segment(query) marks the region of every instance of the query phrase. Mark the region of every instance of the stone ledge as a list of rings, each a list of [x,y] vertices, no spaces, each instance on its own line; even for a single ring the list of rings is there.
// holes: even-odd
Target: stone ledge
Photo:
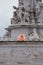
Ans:
[[[26,41],[22,42],[14,41],[0,41],[0,45],[43,45],[43,41]]]
[[[19,25],[17,24],[11,25],[7,28],[4,29],[9,30],[21,28],[23,29],[24,28],[30,28],[28,29],[32,28],[30,29],[35,28],[40,28],[38,29],[43,28],[43,22],[42,24],[38,23],[40,24],[29,24],[25,25],[27,24],[23,25]]]

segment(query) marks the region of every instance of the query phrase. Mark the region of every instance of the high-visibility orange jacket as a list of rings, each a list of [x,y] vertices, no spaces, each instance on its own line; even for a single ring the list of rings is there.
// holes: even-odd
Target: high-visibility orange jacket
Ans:
[[[25,36],[22,34],[18,37],[18,41],[25,41]]]

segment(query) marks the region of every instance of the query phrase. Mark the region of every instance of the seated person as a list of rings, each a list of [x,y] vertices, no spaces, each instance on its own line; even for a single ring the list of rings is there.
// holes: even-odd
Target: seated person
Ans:
[[[24,34],[22,34],[18,37],[18,41],[25,41],[26,40]]]

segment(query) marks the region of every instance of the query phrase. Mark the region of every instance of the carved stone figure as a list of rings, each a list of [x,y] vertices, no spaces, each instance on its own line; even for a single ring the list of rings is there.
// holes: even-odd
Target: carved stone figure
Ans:
[[[18,10],[17,15],[15,11],[14,16],[15,17],[17,18],[16,15],[18,16],[19,20],[21,20],[21,24],[23,22],[25,22],[29,23],[29,11],[27,11],[24,7],[22,3],[20,7],[19,5],[19,8],[18,8],[14,6],[12,7],[17,10]]]
[[[35,9],[35,13],[37,16],[40,12],[41,11],[40,8],[39,4],[36,4]]]
[[[30,5],[30,10],[31,14],[30,12],[31,22],[33,23],[37,22],[38,16],[40,12],[40,7],[38,3],[37,4],[36,0],[30,0],[31,2],[30,3],[31,7]]]
[[[18,16],[16,12],[14,12],[13,18],[11,20],[12,23],[16,24],[20,22],[20,18]]]
[[[41,10],[39,5],[36,1],[36,3],[34,11],[35,22],[38,23],[40,23],[39,19],[38,21],[40,14]]]
[[[29,40],[34,41],[40,41],[40,38],[36,31],[36,29],[34,29],[32,34],[30,34]]]
[[[28,11],[25,11],[24,14],[24,22],[30,23],[30,19],[29,18],[30,16]]]
[[[24,16],[25,9],[24,8],[22,4],[20,7],[19,5],[18,16],[20,18],[21,22],[23,22]]]
[[[18,15],[19,19],[20,17],[21,23],[24,22],[29,22],[29,12],[27,11],[26,10],[23,5],[21,6],[19,6],[18,13],[19,13]]]
[[[34,11],[36,10],[34,10],[35,6],[34,7],[35,3],[34,0],[30,0],[30,19],[31,23],[35,23]]]
[[[24,11],[25,13],[25,9],[23,5],[22,3],[21,6],[18,7],[18,8],[14,6],[12,7],[18,11],[14,13],[14,17],[15,17],[17,12],[17,17],[15,18],[19,17],[18,18],[20,21],[22,23],[24,19],[24,14],[25,16]]]

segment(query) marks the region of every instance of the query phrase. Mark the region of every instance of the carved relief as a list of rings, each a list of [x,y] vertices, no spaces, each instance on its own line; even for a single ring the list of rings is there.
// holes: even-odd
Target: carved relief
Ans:
[[[37,18],[38,20],[38,16],[40,15],[41,10],[39,4],[36,3],[34,15],[36,19]]]
[[[34,29],[32,35],[31,33],[29,39],[32,41],[40,41],[40,38],[37,32],[36,33],[36,29]]]
[[[23,2],[19,2],[21,3],[21,6],[20,4],[18,8],[15,6],[12,7],[17,10],[16,11],[15,13],[14,11],[14,16],[13,20],[17,21],[18,18],[18,23],[20,21],[21,23],[25,22],[30,23],[30,22],[29,22],[31,18],[31,24],[32,23],[35,23],[35,21],[37,17],[40,12],[40,8],[38,4],[37,4],[35,0],[35,2],[32,0],[33,1],[29,4],[31,5],[30,8],[30,12],[25,9],[24,6]]]
[[[20,20],[21,23],[26,22],[28,23],[29,21],[29,11],[27,11],[24,7],[23,3],[21,1],[21,4],[18,8],[14,6],[12,7],[17,10],[16,11],[15,13],[14,11],[14,18],[12,19],[17,19],[16,18]],[[17,20],[15,20],[15,21],[16,21]]]

